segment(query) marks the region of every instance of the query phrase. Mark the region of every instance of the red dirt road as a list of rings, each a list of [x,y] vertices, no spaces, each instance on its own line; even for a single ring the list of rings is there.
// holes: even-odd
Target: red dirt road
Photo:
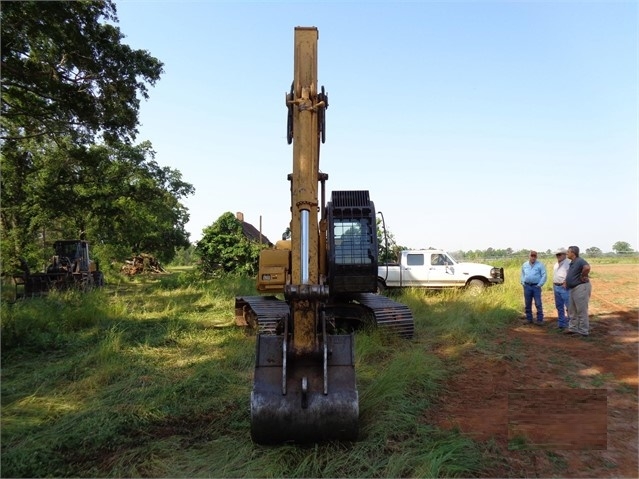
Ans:
[[[507,336],[497,341],[499,354],[470,354],[463,359],[464,371],[453,378],[430,420],[445,428],[458,427],[461,432],[486,443],[495,460],[493,467],[484,473],[485,477],[588,477],[598,478],[619,477],[638,478],[638,427],[639,265],[593,265],[591,276],[593,289],[590,305],[591,334],[588,338],[558,333],[552,291],[544,291],[543,302],[547,324],[543,326],[529,325],[522,322],[511,327]]]

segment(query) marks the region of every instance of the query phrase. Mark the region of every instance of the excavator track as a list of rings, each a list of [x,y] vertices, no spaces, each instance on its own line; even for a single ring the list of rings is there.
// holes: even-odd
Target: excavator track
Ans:
[[[259,334],[273,335],[277,334],[277,326],[289,313],[289,307],[286,302],[273,296],[246,296],[244,297],[237,297],[235,302],[236,324],[243,326],[248,326],[258,329]],[[353,299],[373,316],[377,327],[407,339],[411,339],[414,334],[414,321],[411,312],[407,306],[396,302],[384,296],[370,293],[361,293],[353,296]]]
[[[385,296],[371,293],[361,293],[354,296],[355,300],[370,311],[374,316],[377,327],[382,329],[391,331],[399,336],[410,340],[414,334],[414,320],[411,311],[406,305],[393,301]]]
[[[235,306],[236,324],[240,326],[248,326],[252,328],[257,328],[259,334],[271,335],[275,335],[278,323],[290,314],[289,305],[284,301],[279,299],[274,296],[245,296],[243,297],[236,297]]]

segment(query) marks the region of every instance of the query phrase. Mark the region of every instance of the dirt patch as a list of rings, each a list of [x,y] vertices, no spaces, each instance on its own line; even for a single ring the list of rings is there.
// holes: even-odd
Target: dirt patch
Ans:
[[[587,338],[559,333],[552,291],[545,291],[543,298],[546,320],[546,326],[527,325],[523,321],[511,327],[506,338],[499,339],[493,353],[467,355],[463,363],[463,371],[452,379],[440,401],[427,420],[445,428],[458,428],[462,433],[485,443],[495,461],[484,477],[638,477],[638,427],[639,265],[593,265],[593,291],[590,305],[591,335]]]

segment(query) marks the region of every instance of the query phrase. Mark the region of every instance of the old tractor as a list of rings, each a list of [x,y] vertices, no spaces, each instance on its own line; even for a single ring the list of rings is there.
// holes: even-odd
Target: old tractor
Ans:
[[[15,286],[15,295],[16,299],[20,298],[37,296],[45,294],[52,290],[58,290],[75,289],[85,291],[104,285],[104,275],[99,269],[98,263],[90,258],[88,242],[83,240],[59,240],[53,244],[54,254],[44,272],[31,273],[26,260],[20,259],[21,273],[13,275]]]

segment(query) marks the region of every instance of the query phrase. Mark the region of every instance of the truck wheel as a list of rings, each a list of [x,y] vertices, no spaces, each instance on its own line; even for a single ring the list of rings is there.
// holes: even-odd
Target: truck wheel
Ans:
[[[474,294],[476,294],[482,291],[486,286],[486,284],[480,279],[473,279],[468,283],[467,287],[468,291]]]
[[[378,294],[382,294],[386,289],[386,287],[383,281],[379,280],[377,282],[377,289],[376,293]]]

